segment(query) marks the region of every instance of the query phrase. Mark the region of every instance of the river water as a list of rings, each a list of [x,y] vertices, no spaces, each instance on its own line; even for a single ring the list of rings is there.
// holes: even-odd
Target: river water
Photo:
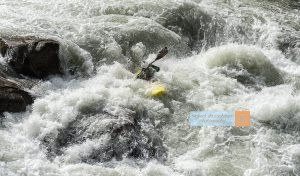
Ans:
[[[7,176],[165,176],[221,176],[300,175],[300,20],[300,2],[296,0],[279,1],[263,0],[134,0],[67,0],[63,1],[49,0],[0,0],[0,36],[34,36],[47,37],[59,40],[61,44],[60,53],[62,65],[67,74],[62,77],[52,76],[47,80],[39,81],[29,91],[37,97],[33,104],[23,113],[5,113],[0,125],[0,176]],[[189,123],[189,112],[207,110],[251,110],[251,127],[191,127]],[[140,65],[141,61],[154,59],[156,52],[167,45],[170,51],[166,58],[156,63],[162,69],[155,77],[167,86],[168,93],[164,97],[152,98],[146,96],[144,87],[149,83],[135,79],[134,71]],[[8,67],[1,57],[1,69]]]

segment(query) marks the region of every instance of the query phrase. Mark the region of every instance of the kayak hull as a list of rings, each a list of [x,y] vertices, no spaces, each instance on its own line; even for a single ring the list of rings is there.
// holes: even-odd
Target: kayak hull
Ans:
[[[160,83],[153,83],[149,85],[146,90],[146,95],[150,96],[151,97],[158,97],[164,95],[166,93],[166,89],[164,85]]]

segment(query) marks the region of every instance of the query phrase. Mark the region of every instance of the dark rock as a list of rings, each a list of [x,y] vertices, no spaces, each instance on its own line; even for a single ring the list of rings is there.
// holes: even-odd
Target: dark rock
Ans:
[[[1,73],[0,78],[0,113],[7,112],[19,112],[24,111],[26,110],[26,106],[33,103],[33,99],[30,94],[22,89],[18,84],[7,79]]]
[[[152,118],[147,113],[146,111],[132,113],[127,117],[117,117],[104,112],[96,114],[97,115],[79,117],[65,128],[61,129],[57,135],[50,135],[45,137],[42,142],[46,147],[48,151],[48,155],[49,159],[53,158],[58,155],[63,155],[66,148],[70,146],[79,145],[79,146],[87,141],[97,141],[103,138],[103,142],[86,155],[81,156],[81,161],[86,163],[103,162],[109,161],[114,158],[117,160],[121,160],[124,158],[153,159],[164,160],[167,156],[167,150],[163,144],[162,136],[159,129],[155,126]]]
[[[38,78],[44,78],[50,75],[59,74],[63,74],[60,67],[59,52],[59,46],[60,48],[59,42],[49,39],[44,39],[33,37],[15,37],[13,38],[4,38],[0,39],[0,53],[2,56],[6,56],[8,64],[17,72],[20,74],[26,75]]]

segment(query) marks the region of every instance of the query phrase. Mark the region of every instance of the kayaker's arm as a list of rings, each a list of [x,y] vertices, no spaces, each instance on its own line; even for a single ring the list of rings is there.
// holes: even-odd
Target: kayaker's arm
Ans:
[[[165,48],[160,51],[159,52],[156,57],[156,59],[149,64],[148,65],[147,67],[140,69],[142,70],[138,73],[136,78],[139,79],[149,80],[153,77],[154,73],[159,71],[160,69],[160,68],[154,65],[152,65],[155,61],[159,60],[165,56],[168,52],[168,50],[166,46]]]

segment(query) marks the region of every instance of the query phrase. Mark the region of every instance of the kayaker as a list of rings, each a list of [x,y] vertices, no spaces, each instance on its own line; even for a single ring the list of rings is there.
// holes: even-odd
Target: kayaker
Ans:
[[[160,71],[160,68],[157,66],[153,65],[154,62],[164,57],[168,52],[168,50],[166,46],[165,48],[160,51],[159,52],[156,57],[156,59],[149,64],[148,65],[148,66],[143,68],[143,66],[141,70],[137,75],[137,79],[143,79],[148,81],[151,80],[156,72]]]

